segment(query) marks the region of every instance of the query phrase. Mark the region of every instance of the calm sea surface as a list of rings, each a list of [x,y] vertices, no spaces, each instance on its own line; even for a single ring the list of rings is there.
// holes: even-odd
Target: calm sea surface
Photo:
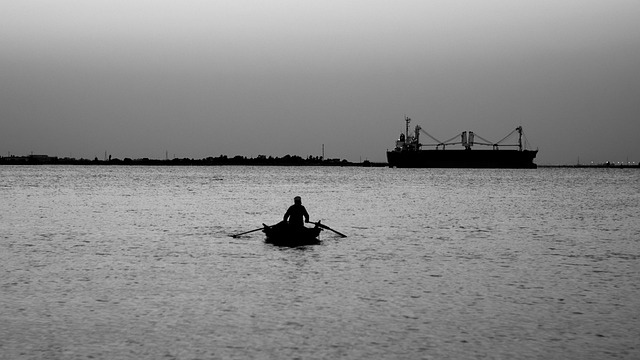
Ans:
[[[640,358],[640,171],[633,169],[579,169],[495,170],[302,167],[166,167],[0,166],[0,359],[337,359],[575,359]],[[324,230],[323,245],[282,249],[265,243],[261,231],[238,238],[228,236],[278,222],[296,195],[300,195],[312,218],[348,235],[345,239]]]

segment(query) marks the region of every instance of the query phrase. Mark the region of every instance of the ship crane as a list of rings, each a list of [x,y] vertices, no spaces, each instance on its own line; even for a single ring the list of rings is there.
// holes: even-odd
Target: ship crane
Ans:
[[[437,145],[436,150],[438,146],[442,146],[443,150],[445,149],[447,145],[457,145],[462,144],[465,142],[463,140],[459,141],[452,141],[458,138],[462,139],[466,137],[466,132],[462,132],[449,139],[444,141]]]
[[[418,150],[424,146],[435,146],[436,150],[440,147],[445,150],[446,146],[457,145],[461,145],[465,147],[465,149],[470,150],[472,146],[476,145],[491,146],[495,150],[499,150],[500,147],[517,147],[520,152],[527,148],[528,142],[521,126],[519,126],[506,136],[497,142],[493,142],[484,138],[473,131],[464,131],[444,141],[441,141],[430,134],[418,125],[415,128],[415,135],[409,135],[409,123],[412,119],[406,118],[407,124],[406,135],[407,133],[407,140],[406,145],[414,150]],[[422,144],[419,141],[420,133],[426,135],[436,143]],[[517,144],[504,144],[505,141],[512,137],[516,132],[518,135],[518,139]],[[481,141],[476,141],[477,138]]]
[[[493,143],[477,135],[476,136],[485,142],[484,143],[478,142],[475,143],[479,145],[483,145],[492,146],[494,150],[499,150],[499,147],[518,147],[518,151],[523,151],[523,143],[522,139],[525,138],[525,145],[527,142],[523,132],[522,126],[519,126],[498,142]],[[510,138],[510,137],[517,132],[518,134],[518,144],[503,144],[503,142]]]
[[[453,145],[458,145],[462,144],[463,145],[468,144],[467,139],[466,131],[458,134],[451,138],[445,141],[441,141],[428,133],[418,126],[416,129],[416,135],[419,131],[426,135],[430,138],[436,142],[432,144],[418,144],[421,146],[435,146],[437,150],[440,146],[444,151],[446,148],[446,146]],[[459,138],[462,140],[460,141],[453,141]],[[471,137],[472,139],[472,134]]]
[[[424,146],[438,146],[443,145],[443,142],[433,136],[420,127],[418,125],[416,128],[416,133],[421,132],[437,143],[433,144],[424,144]],[[421,146],[423,146],[422,143]]]
[[[474,142],[473,144],[481,145],[492,146],[496,149],[496,143],[494,143],[480,136],[481,135],[474,134],[474,136],[478,138],[484,142]]]

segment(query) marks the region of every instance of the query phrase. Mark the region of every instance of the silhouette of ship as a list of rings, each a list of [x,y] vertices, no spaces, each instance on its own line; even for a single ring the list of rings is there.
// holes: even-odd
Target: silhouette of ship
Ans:
[[[538,151],[525,149],[527,143],[521,125],[501,140],[495,143],[488,141],[471,131],[465,131],[446,141],[440,141],[426,132],[418,124],[413,134],[409,133],[410,118],[405,117],[406,127],[406,132],[400,135],[393,150],[387,152],[388,167],[410,168],[538,168],[533,161]],[[423,133],[435,142],[430,144],[420,144],[420,133]],[[517,133],[518,137],[516,145],[503,143]],[[472,149],[473,145],[490,146],[490,149]],[[456,145],[460,145],[463,147],[453,149],[447,148]],[[501,149],[501,147],[514,147],[517,149]],[[430,149],[421,149],[424,147],[433,147]],[[482,140],[476,142],[476,138]]]

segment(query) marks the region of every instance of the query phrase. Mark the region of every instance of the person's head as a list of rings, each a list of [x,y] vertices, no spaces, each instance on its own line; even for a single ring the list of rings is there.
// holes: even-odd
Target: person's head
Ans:
[[[295,198],[294,196],[294,203],[300,205],[301,203],[301,198],[300,196],[296,196]]]

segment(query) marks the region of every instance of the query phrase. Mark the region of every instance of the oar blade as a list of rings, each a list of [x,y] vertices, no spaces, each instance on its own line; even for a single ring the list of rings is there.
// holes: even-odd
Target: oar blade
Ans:
[[[258,231],[264,229],[264,227],[260,227],[262,228],[259,228],[245,232],[237,234],[229,235],[233,238],[237,238],[243,235]]]
[[[325,225],[320,223],[321,222],[316,222],[318,223],[313,223],[316,225],[324,229],[329,230],[341,236],[342,237],[346,237],[348,236],[335,230]]]
[[[237,234],[230,235],[231,237],[236,238],[240,237],[240,236],[258,231],[263,230],[263,229],[275,226],[276,225],[267,225],[263,223],[263,227],[262,227],[245,232]]]

